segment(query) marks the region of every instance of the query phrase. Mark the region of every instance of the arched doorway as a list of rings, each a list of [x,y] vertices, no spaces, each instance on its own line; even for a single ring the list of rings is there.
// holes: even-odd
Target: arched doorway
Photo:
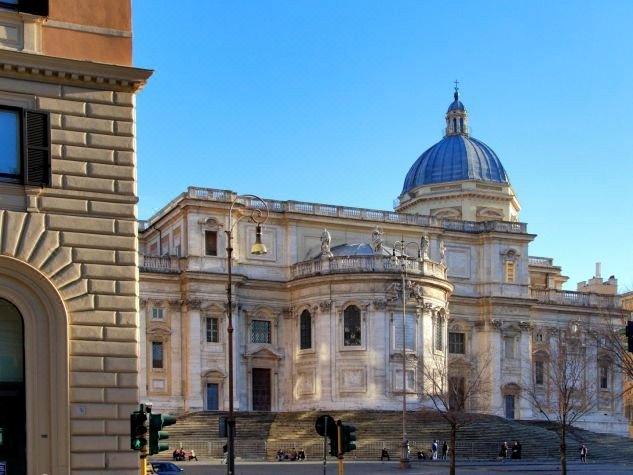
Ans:
[[[20,431],[16,437],[22,437],[20,445],[22,452],[16,459],[27,460],[22,471],[5,471],[9,475],[70,474],[70,424],[69,385],[68,314],[63,300],[55,285],[38,270],[23,261],[7,256],[0,256],[0,302],[4,305],[0,311],[8,315],[0,326],[0,331],[10,331],[15,341],[17,331],[18,344],[22,352],[22,380],[21,385],[10,382],[13,386],[12,392],[6,392],[7,402],[18,408],[22,405],[21,414],[18,410],[7,423],[13,424],[20,420]],[[0,402],[0,413],[5,413],[4,402]],[[0,348],[0,355],[5,355],[5,348]],[[7,354],[15,355],[15,348]],[[4,436],[4,442],[8,444],[8,438]],[[21,330],[16,329],[17,321]]]
[[[22,475],[26,474],[26,427],[24,365],[24,326],[21,314],[15,306],[7,300],[0,298],[0,473],[5,473]]]

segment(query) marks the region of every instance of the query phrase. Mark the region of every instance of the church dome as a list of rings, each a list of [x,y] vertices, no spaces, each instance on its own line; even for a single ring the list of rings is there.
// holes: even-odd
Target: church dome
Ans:
[[[473,180],[496,183],[509,184],[509,179],[499,159],[493,150],[486,144],[469,136],[468,122],[468,115],[462,103],[459,99],[459,92],[456,87],[453,103],[449,106],[446,116],[446,126],[444,138],[424,152],[414,163],[407,174],[404,183],[402,194],[406,193],[422,185],[468,180]]]

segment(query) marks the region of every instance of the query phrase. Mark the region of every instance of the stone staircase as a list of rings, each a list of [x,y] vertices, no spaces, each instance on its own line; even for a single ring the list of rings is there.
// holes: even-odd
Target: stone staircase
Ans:
[[[314,429],[317,417],[326,413],[312,411],[279,413],[261,412],[236,412],[236,457],[243,459],[273,459],[278,449],[304,448],[308,459],[322,459],[324,442]],[[501,443],[506,440],[510,446],[517,439],[522,444],[522,458],[528,460],[554,459],[558,457],[558,438],[552,427],[541,423],[523,423],[494,416],[476,415],[469,424],[459,429],[456,447],[458,459],[493,460],[497,457]],[[329,416],[356,427],[357,449],[350,454],[346,454],[346,458],[373,460],[379,459],[382,447],[386,448],[397,459],[402,435],[402,413],[398,411],[329,411]],[[226,416],[225,412],[212,411],[186,414],[178,418],[177,424],[168,428],[170,449],[182,447],[186,450],[194,449],[198,455],[220,458],[226,439],[218,437],[220,416]],[[573,429],[568,440],[568,456],[570,460],[576,460],[581,443],[588,444],[590,460],[613,461],[633,460],[633,441],[629,438],[595,433]],[[412,455],[419,450],[429,454],[431,444],[434,439],[450,441],[450,426],[434,411],[407,412],[407,434]],[[171,453],[163,452],[159,458],[171,458]]]

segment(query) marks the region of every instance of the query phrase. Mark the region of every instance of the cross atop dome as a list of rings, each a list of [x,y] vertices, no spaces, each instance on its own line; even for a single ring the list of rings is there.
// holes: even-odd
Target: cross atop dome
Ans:
[[[469,132],[467,123],[468,119],[468,115],[463,104],[459,99],[459,86],[458,88],[459,81],[455,80],[454,101],[449,106],[446,116],[446,122],[445,137],[455,135],[463,135],[468,136]]]

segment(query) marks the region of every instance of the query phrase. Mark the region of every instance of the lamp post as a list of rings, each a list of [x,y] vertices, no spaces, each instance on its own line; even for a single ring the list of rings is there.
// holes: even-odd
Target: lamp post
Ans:
[[[392,258],[393,265],[400,265],[402,281],[401,285],[402,295],[402,376],[402,392],[403,396],[402,403],[402,440],[400,462],[399,469],[405,469],[410,468],[410,462],[408,446],[408,440],[406,432],[406,335],[406,309],[407,291],[406,287],[407,267],[407,261],[411,259],[406,253],[408,246],[416,246],[418,253],[418,261],[422,260],[422,253],[421,246],[416,242],[405,242],[404,239],[394,243]],[[398,247],[400,250],[400,255],[395,254]]]
[[[256,225],[256,237],[255,242],[251,247],[251,254],[259,255],[266,254],[267,250],[261,239],[262,233],[261,225],[265,223],[269,215],[268,205],[263,199],[255,195],[243,195],[235,197],[232,201],[229,211],[228,227],[225,232],[227,236],[227,269],[228,281],[226,290],[227,294],[227,304],[228,364],[229,413],[227,419],[227,475],[234,475],[235,447],[234,387],[233,362],[233,335],[234,331],[232,317],[232,261],[233,247],[232,242],[234,226],[244,217],[249,217]],[[251,212],[240,216],[234,223],[232,217],[234,208],[238,202]],[[244,204],[248,200],[254,200],[264,205],[251,208]]]

